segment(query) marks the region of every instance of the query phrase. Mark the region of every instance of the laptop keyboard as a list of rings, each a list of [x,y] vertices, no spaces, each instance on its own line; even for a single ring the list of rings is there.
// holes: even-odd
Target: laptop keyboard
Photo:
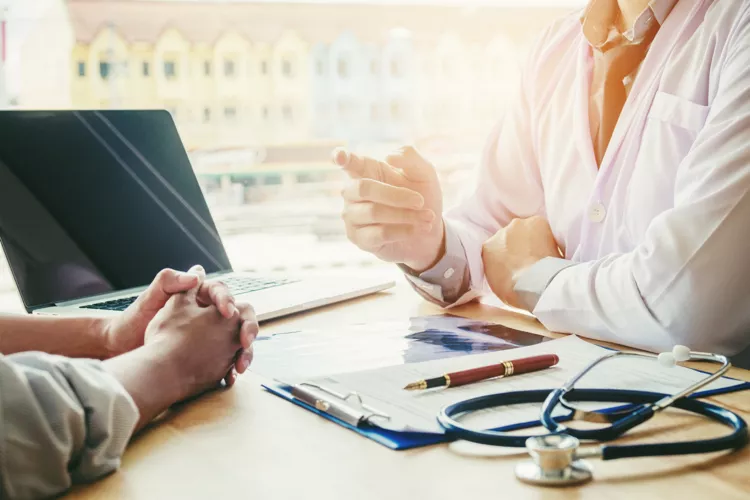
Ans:
[[[236,295],[258,291],[283,285],[294,283],[298,281],[293,279],[273,279],[249,277],[240,277],[236,276],[221,280],[230,290],[233,295]],[[80,307],[83,309],[88,309],[118,311],[124,311],[128,307],[136,300],[138,296],[128,297],[99,302]]]
[[[132,297],[130,297],[112,300],[96,303],[80,307],[83,309],[109,310],[114,311],[123,311],[137,299],[137,295]]]

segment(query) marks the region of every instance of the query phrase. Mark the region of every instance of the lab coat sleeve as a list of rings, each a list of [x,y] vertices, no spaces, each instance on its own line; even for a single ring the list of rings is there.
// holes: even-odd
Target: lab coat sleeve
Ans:
[[[431,268],[418,274],[404,265],[400,265],[408,281],[416,291],[426,299],[441,306],[453,306],[470,301],[475,296],[468,293],[469,287],[469,273],[465,250],[455,230],[446,221],[445,228],[445,255]]]
[[[45,498],[62,493],[74,483],[88,482],[118,469],[121,456],[131,436],[139,417],[138,409],[127,392],[115,378],[105,371],[101,362],[95,360],[73,359],[33,352],[5,356],[0,355],[0,498]]]
[[[705,125],[698,134],[692,148],[677,169],[674,193],[674,206],[656,217],[648,227],[643,241],[632,252],[607,256],[598,260],[567,267],[556,274],[539,298],[533,313],[549,330],[574,333],[655,351],[671,348],[675,344],[683,344],[698,350],[735,354],[750,344],[750,236],[748,232],[750,227],[750,22],[739,23],[721,67],[721,77]]]

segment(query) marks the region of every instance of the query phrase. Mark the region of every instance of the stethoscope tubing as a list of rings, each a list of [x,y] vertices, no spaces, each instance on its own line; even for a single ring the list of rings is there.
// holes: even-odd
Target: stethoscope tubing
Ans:
[[[540,414],[540,420],[543,426],[551,432],[571,435],[581,440],[610,441],[616,439],[624,434],[629,430],[645,422],[654,416],[655,412],[650,405],[643,405],[630,411],[625,415],[613,421],[611,425],[600,429],[570,429],[560,422],[561,419],[553,418],[554,409],[560,405],[562,396],[573,393],[577,389],[567,390],[559,388],[549,393],[543,404]]]
[[[732,429],[731,433],[721,437],[690,441],[627,445],[601,445],[601,459],[606,460],[622,458],[707,453],[719,451],[740,449],[748,443],[748,427],[743,419],[729,410],[697,399],[683,398],[673,402],[673,407],[704,416]],[[509,447],[524,447],[529,435],[520,436],[494,430],[475,430],[467,428],[454,418],[460,415],[479,410],[501,406],[509,406],[519,404],[542,403],[556,390],[536,390],[499,393],[474,398],[447,406],[438,415],[438,422],[450,437],[484,444]],[[574,389],[566,393],[567,400],[583,402],[606,402],[642,405],[652,404],[664,398],[666,394],[642,391],[603,389]],[[557,417],[548,422],[552,434],[562,434],[559,423]],[[580,430],[565,428],[565,434],[578,437]],[[634,419],[644,421],[651,417],[640,417]],[[620,421],[629,418],[624,416]]]

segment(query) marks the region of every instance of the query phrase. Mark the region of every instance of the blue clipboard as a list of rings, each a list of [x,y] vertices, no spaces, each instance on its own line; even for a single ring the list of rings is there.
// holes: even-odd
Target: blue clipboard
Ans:
[[[356,426],[343,421],[300,400],[293,396],[290,386],[280,385],[263,384],[262,387],[271,393],[293,403],[356,433],[372,440],[388,448],[395,450],[404,450],[452,441],[449,436],[442,434],[411,432],[399,432],[388,430],[366,423]],[[746,390],[750,390],[750,382],[743,382],[734,386],[696,393],[690,398],[700,398]],[[500,431],[511,431],[534,427],[540,425],[540,421],[529,421],[494,429]],[[624,405],[619,407],[611,408],[603,411],[615,411],[628,407]],[[727,377],[733,380],[741,381]]]

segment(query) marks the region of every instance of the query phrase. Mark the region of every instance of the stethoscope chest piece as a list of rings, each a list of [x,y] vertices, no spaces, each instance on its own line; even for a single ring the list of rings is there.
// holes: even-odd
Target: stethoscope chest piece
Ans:
[[[519,463],[515,470],[516,477],[526,483],[542,486],[559,486],[572,485],[584,483],[592,479],[592,470],[589,464],[575,457],[580,443],[577,438],[567,435],[552,434],[544,436],[532,437],[525,442],[532,460]]]

